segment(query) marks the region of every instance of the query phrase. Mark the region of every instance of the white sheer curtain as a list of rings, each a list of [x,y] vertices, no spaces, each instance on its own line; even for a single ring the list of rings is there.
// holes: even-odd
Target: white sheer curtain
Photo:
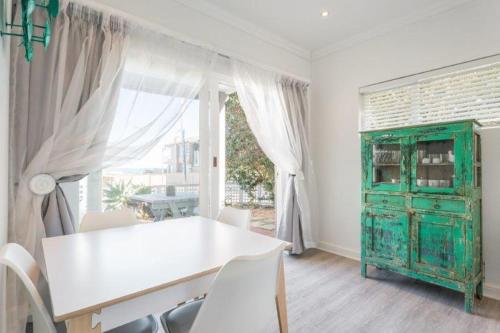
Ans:
[[[238,96],[250,127],[263,151],[281,172],[288,174],[288,179],[285,185],[282,205],[282,214],[278,218],[278,230],[277,237],[292,242],[293,246],[292,253],[299,254],[303,252],[305,244],[313,244],[315,239],[311,221],[311,197],[314,193],[314,180],[308,146],[305,124],[305,118],[308,106],[307,85],[303,83],[288,79],[279,75],[236,60],[231,60],[233,76]]]
[[[122,164],[131,160],[138,160],[147,154],[169,131],[177,122],[192,102],[196,99],[199,92],[214,64],[217,54],[213,51],[179,41],[171,37],[136,27],[130,31],[130,43],[126,56],[124,79],[120,88],[119,105],[101,168]]]
[[[215,53],[133,25],[120,18],[100,13],[83,6],[63,2],[60,15],[55,21],[51,43],[47,51],[37,48],[31,65],[24,61],[22,51],[14,44],[12,48],[11,117],[11,161],[9,219],[9,241],[19,243],[34,255],[44,271],[41,239],[46,236],[71,233],[76,229],[73,223],[64,223],[59,215],[60,224],[49,228],[47,223],[54,223],[54,218],[42,220],[44,196],[33,195],[28,186],[32,177],[41,173],[49,174],[58,182],[71,180],[102,168],[141,158],[166,134],[196,97],[216,57]],[[8,306],[0,303],[0,310],[7,314],[9,332],[21,332],[26,321],[27,308],[22,296],[22,288],[9,273],[8,284]],[[60,188],[48,197],[56,199],[56,212],[67,211],[68,206]],[[145,100],[152,101],[145,109]],[[119,100],[121,107],[116,108]]]

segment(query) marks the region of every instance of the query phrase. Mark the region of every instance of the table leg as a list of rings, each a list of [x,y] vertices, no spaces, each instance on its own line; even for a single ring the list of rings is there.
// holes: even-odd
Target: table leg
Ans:
[[[283,257],[281,257],[279,266],[278,279],[277,291],[276,302],[278,317],[279,324],[280,328],[280,333],[287,333],[288,331],[287,309],[286,300],[285,277]]]
[[[82,316],[73,318],[66,321],[67,333],[101,333],[101,323],[97,324],[95,328],[92,328],[92,314],[87,314]]]

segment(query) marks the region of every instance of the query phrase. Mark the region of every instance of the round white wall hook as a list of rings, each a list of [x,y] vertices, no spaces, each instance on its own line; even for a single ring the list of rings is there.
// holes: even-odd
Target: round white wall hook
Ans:
[[[55,189],[56,183],[55,179],[50,175],[48,174],[39,174],[32,177],[29,183],[29,187],[31,191],[35,194],[40,195],[45,195],[50,193]]]

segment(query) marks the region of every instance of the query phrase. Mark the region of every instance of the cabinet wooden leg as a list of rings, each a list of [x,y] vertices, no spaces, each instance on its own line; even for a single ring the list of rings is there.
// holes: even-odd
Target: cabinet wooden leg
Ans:
[[[362,259],[361,264],[361,276],[365,278],[367,277],[367,266],[366,261]]]
[[[483,297],[483,283],[485,282],[481,281],[480,281],[476,287],[476,297],[481,300]]]
[[[465,297],[465,302],[464,307],[466,312],[469,313],[473,313],[474,299],[475,290],[474,285],[472,282],[468,282],[466,286]]]

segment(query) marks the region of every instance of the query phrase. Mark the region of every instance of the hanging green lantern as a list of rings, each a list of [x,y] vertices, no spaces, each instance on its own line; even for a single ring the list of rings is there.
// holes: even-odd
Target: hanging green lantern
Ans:
[[[38,3],[34,0],[21,0],[21,22],[17,24],[13,23],[6,23],[5,25],[17,30],[16,32],[5,32],[0,30],[0,36],[6,35],[22,37],[21,45],[25,48],[25,57],[28,62],[31,62],[33,55],[33,42],[44,44],[43,45],[46,50],[51,40],[51,25],[54,18],[58,15],[59,9],[59,0],[43,0]],[[38,25],[33,23],[33,14],[37,7],[46,12],[46,16],[45,25]]]
[[[25,28],[24,26],[22,30],[23,32],[22,37],[22,41],[21,45],[23,45],[25,49],[25,57],[28,62],[30,62],[32,58],[33,54],[31,39],[32,39],[32,33],[33,27],[31,25],[31,31],[27,25]]]
[[[35,0],[22,0],[21,3],[23,16],[26,15],[30,20],[33,12],[34,12],[35,8],[36,5]]]
[[[49,0],[47,7],[47,11],[51,19],[55,18],[58,14],[59,10],[59,1],[57,0]]]
[[[50,42],[51,36],[51,20],[47,20],[43,36],[43,42],[45,50],[47,48]]]

